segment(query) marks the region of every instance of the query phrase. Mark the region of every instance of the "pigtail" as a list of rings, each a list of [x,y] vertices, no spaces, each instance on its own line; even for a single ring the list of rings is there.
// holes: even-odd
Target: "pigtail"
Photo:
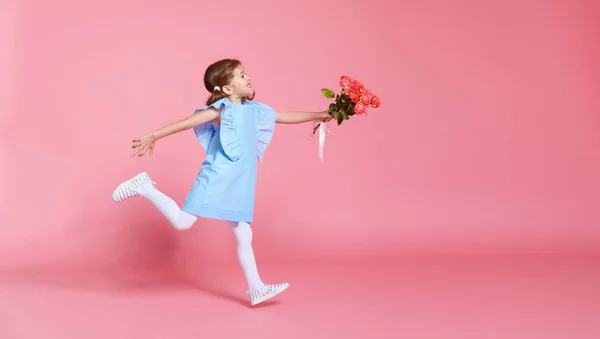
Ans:
[[[212,104],[226,97],[226,95],[220,90],[219,90],[216,89],[211,92],[211,96],[208,99],[206,103],[207,106]]]

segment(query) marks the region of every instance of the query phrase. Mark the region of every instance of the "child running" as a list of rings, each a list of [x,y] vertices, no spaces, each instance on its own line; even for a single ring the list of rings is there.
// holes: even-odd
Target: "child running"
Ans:
[[[251,306],[258,304],[277,295],[289,287],[289,283],[264,284],[259,275],[252,246],[252,228],[257,167],[257,159],[262,162],[264,153],[271,141],[276,123],[295,124],[313,121],[329,121],[332,117],[326,112],[298,112],[278,113],[267,105],[253,101],[255,94],[248,75],[239,60],[225,59],[211,64],[207,69],[204,76],[205,87],[211,94],[204,107],[199,108],[191,115],[133,140],[133,156],[153,155],[156,141],[178,132],[193,129],[197,139],[204,149],[206,157],[181,209],[174,200],[156,188],[148,173],[142,172],[119,185],[112,194],[113,201],[118,202],[138,196],[148,199],[177,230],[188,230],[201,217],[226,221],[236,237],[238,260],[247,281]]]

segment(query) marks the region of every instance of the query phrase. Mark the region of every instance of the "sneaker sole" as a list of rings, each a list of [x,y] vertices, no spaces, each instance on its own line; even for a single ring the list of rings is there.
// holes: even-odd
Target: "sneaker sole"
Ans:
[[[270,295],[264,296],[259,299],[252,301],[251,302],[251,306],[255,306],[278,295],[289,288],[289,284],[285,284],[287,285],[284,287],[276,293]]]
[[[142,172],[127,180],[119,185],[115,189],[112,194],[112,201],[116,203],[126,200],[127,198],[120,199],[118,192],[124,187],[126,187],[128,182],[132,181],[141,176],[148,176],[149,179],[149,177],[148,173],[144,172]],[[152,180],[149,181],[152,182]]]

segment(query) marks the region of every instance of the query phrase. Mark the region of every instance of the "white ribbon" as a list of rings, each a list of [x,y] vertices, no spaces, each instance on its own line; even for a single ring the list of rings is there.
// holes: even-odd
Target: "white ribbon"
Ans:
[[[319,157],[322,163],[323,162],[324,144],[325,144],[326,134],[332,133],[331,132],[331,127],[325,122],[320,122],[315,124],[313,128],[317,126],[318,124],[319,136]]]

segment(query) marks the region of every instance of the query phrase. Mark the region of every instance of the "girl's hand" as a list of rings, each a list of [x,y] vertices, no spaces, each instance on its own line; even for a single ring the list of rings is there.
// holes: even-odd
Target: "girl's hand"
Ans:
[[[155,144],[156,138],[151,132],[139,138],[133,140],[133,144],[132,148],[134,149],[132,156],[138,155],[138,157],[142,157],[148,149],[151,157],[153,155],[154,151]]]
[[[329,113],[328,114],[329,110],[325,110],[321,112],[319,112],[319,120],[322,120],[324,122],[329,122],[333,118]]]

